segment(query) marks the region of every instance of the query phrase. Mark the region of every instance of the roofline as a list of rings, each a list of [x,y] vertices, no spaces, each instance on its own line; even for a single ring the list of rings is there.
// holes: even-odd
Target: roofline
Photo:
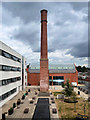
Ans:
[[[5,43],[1,41],[0,41],[2,44],[8,47],[15,52],[21,56],[24,56],[22,55],[12,48]]]

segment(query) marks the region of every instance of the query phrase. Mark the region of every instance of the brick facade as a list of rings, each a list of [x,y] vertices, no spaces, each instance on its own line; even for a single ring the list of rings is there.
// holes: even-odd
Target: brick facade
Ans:
[[[68,79],[70,83],[73,82],[77,82],[78,85],[78,73],[76,70],[76,73],[49,73],[49,76],[52,76],[52,82],[53,80],[53,76],[64,76],[64,83],[66,83],[67,79]],[[28,83],[32,85],[39,85],[40,81],[40,73],[29,73],[28,71]],[[52,84],[53,86],[53,81]],[[49,77],[48,76],[48,78],[49,78]]]
[[[47,10],[41,10],[41,51],[40,66],[40,91],[43,92],[47,92],[49,87],[48,71],[48,54],[47,50],[48,52],[47,47]]]

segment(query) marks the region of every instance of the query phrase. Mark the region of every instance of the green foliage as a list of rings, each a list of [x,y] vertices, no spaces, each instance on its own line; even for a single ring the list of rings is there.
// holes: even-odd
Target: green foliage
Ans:
[[[63,89],[65,86],[65,84],[63,82],[62,85]]]
[[[73,88],[70,84],[68,79],[67,81],[65,89],[65,92],[66,96],[71,96],[73,92]]]
[[[27,68],[29,68],[29,65],[27,65]]]
[[[79,66],[75,68],[78,70],[76,71],[81,72],[87,72],[88,70],[89,69],[84,66],[83,67]]]
[[[70,86],[69,81],[68,79],[66,85],[68,89]]]
[[[59,107],[58,111],[61,113],[61,107]]]

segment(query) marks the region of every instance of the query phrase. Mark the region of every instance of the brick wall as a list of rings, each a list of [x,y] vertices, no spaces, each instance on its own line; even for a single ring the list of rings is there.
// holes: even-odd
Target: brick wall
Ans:
[[[56,76],[64,76],[64,77],[65,83],[68,78],[71,84],[72,81],[73,82],[77,82],[78,85],[78,72],[76,70],[76,73],[49,73],[49,76],[53,76],[51,77]],[[38,85],[40,81],[40,74],[38,73],[29,73],[28,71],[28,83],[32,85]]]

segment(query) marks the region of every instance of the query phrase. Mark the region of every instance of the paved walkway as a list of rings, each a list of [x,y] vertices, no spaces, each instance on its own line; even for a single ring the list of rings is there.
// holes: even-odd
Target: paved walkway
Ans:
[[[6,112],[8,112],[8,110],[11,106],[12,108],[12,106],[15,101],[16,103],[19,97],[21,99],[22,96],[25,92],[27,90],[30,88],[31,92],[28,94],[24,100],[21,101],[25,103],[19,105],[20,108],[18,110],[17,106],[14,110],[14,113],[11,115],[6,114],[6,120],[12,119],[13,120],[15,119],[13,118],[20,118],[18,120],[21,118],[24,118],[22,119],[26,118],[30,120],[31,117],[32,119],[36,106],[36,104],[38,100],[38,98],[49,98],[49,104],[51,104],[50,107],[50,116],[51,120],[53,119],[54,120],[54,118],[58,120],[58,112],[57,114],[53,114],[52,111],[53,108],[56,108],[56,104],[52,104],[50,97],[53,97],[53,95],[52,95],[48,97],[46,96],[47,97],[43,96],[45,97],[40,97],[37,95],[35,95],[35,91],[37,91],[39,93],[38,89],[36,88],[38,87],[33,88],[35,87],[30,86],[28,87],[23,91],[21,92],[12,99],[5,104],[2,108],[3,113]],[[29,110],[28,114],[24,114],[24,110],[25,108],[29,108]],[[31,103],[28,101],[32,100],[32,96],[33,97],[37,98],[35,99],[33,104],[29,104]]]
[[[80,91],[80,95],[78,95],[86,100],[88,99],[89,96],[90,98],[90,94],[86,94],[78,89],[79,88],[74,88],[74,90],[76,93],[77,95],[79,90]]]

